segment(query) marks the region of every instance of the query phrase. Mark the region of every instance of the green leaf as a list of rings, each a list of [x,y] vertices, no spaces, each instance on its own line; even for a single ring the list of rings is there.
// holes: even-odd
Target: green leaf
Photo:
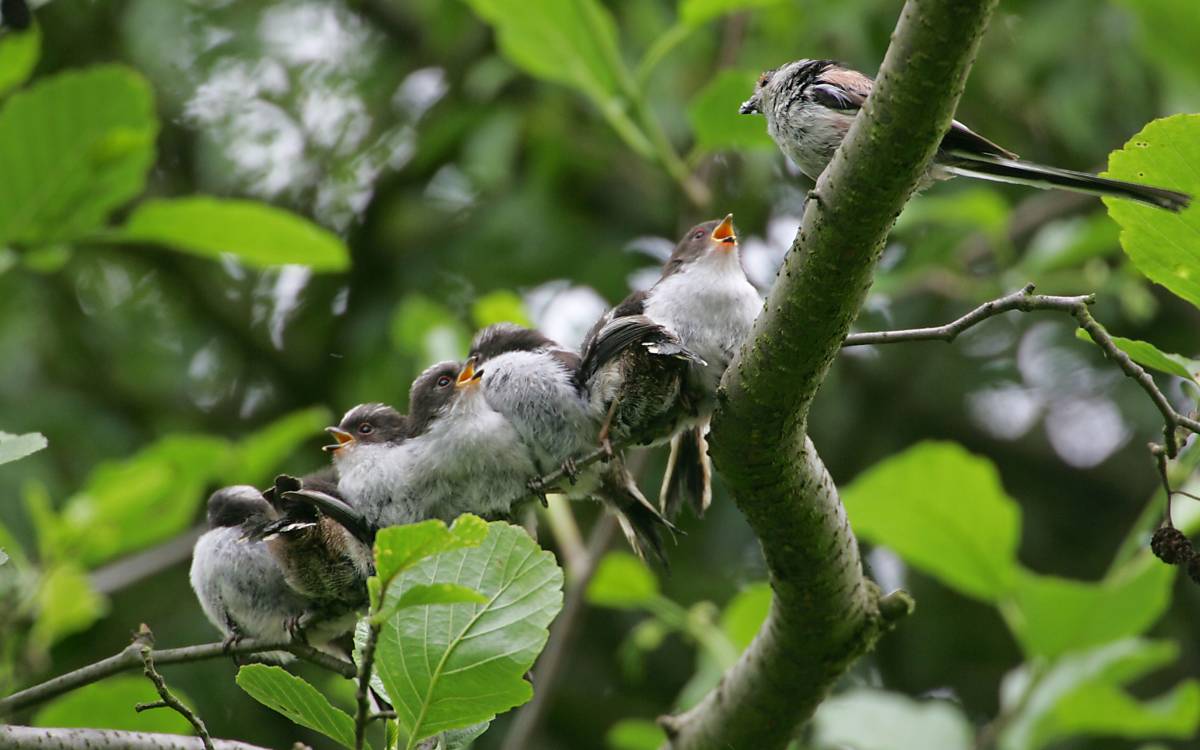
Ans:
[[[151,90],[139,73],[120,66],[100,65],[51,77],[9,97],[0,113],[0,218],[0,243],[13,242],[35,245],[78,239],[101,226],[110,212],[142,191],[147,171],[154,161],[154,143],[158,127]]]
[[[607,554],[602,560],[587,589],[586,596],[588,602],[595,605],[623,609],[634,609],[645,607],[658,597],[659,593],[658,581],[646,564],[630,553],[619,551],[614,551]]]
[[[92,590],[86,574],[79,565],[69,562],[54,565],[46,574],[40,583],[37,594],[38,616],[33,629],[33,638],[43,646],[48,647],[69,635],[85,630],[108,611],[108,602],[104,597]]]
[[[768,614],[773,595],[769,583],[764,581],[749,584],[733,598],[722,613],[720,621],[722,629],[739,653],[748,646],[760,629]]]
[[[9,32],[0,37],[0,98],[27,80],[38,62],[41,49],[41,27],[35,24],[23,32],[17,33]]]
[[[1021,571],[1013,595],[1014,610],[1005,609],[1010,625],[1029,656],[1055,657],[1066,652],[1090,648],[1143,632],[1158,619],[1169,605],[1171,589],[1175,576],[1175,569],[1163,564],[1150,554],[1142,553],[1101,582],[1089,583]]]
[[[524,304],[520,296],[510,290],[497,290],[477,298],[472,306],[472,317],[476,328],[483,328],[496,323],[509,322],[529,327],[533,325],[525,311]]]
[[[708,151],[727,149],[775,148],[761,118],[741,115],[738,111],[740,105],[753,92],[758,73],[753,71],[728,69],[720,72],[701,90],[695,94],[688,106],[687,116],[695,136],[697,148]]]
[[[690,26],[698,26],[725,14],[748,9],[767,7],[781,3],[783,0],[681,0],[679,11],[680,20]],[[743,98],[748,98],[748,92]]]
[[[239,441],[233,452],[235,464],[221,479],[226,484],[245,484],[258,485],[271,479],[276,469],[302,445],[322,433],[323,428],[332,423],[333,415],[326,407],[312,407],[285,415]]]
[[[1002,687],[1002,704],[1012,710],[1019,707],[999,741],[1000,750],[1035,750],[1063,738],[1080,735],[1106,735],[1132,738],[1155,737],[1192,737],[1200,724],[1200,683],[1188,680],[1163,696],[1143,702],[1132,698],[1120,688],[1161,666],[1174,662],[1178,656],[1178,646],[1170,642],[1127,639],[1065,657],[1057,661],[1044,675],[1034,678],[1027,666],[1013,672],[1006,678]]]
[[[617,43],[616,27],[611,14],[597,0],[557,0],[547,3],[532,3],[525,0],[466,0],[475,12],[495,29],[498,45],[504,55],[517,66],[536,77],[570,86],[582,92],[603,107],[627,89],[626,76]]]
[[[471,334],[455,317],[447,307],[420,294],[408,294],[397,306],[392,316],[391,337],[393,344],[399,351],[412,356],[424,366],[441,361],[461,358],[469,346]]]
[[[1200,360],[1190,359],[1178,354],[1164,352],[1147,342],[1114,336],[1110,335],[1115,345],[1140,365],[1168,374],[1200,382]],[[1082,329],[1077,329],[1076,337],[1088,342],[1092,342],[1091,337]]]
[[[206,258],[217,258],[226,253],[234,255],[242,262],[250,266],[265,267],[287,264],[305,265],[317,272],[341,271],[349,267],[349,254],[345,245],[337,236],[307,219],[287,211],[257,202],[206,197],[149,200],[139,205],[123,226],[105,234],[103,239],[158,244]]]
[[[994,466],[988,460],[973,455],[955,443],[923,442],[867,470],[841,493],[855,532],[872,542],[888,546],[910,564],[963,593],[989,602],[997,600],[1013,588],[1017,570],[1015,555],[1019,537],[1020,513],[1016,504],[1005,494]]]
[[[664,746],[668,739],[665,733],[655,722],[642,719],[625,719],[619,721],[610,728],[606,734],[605,741],[609,750],[655,750]]]
[[[32,724],[41,727],[87,727],[103,729],[193,735],[193,727],[181,714],[169,709],[157,709],[137,713],[134,708],[137,703],[148,703],[161,699],[152,683],[144,677],[119,676],[82,687],[52,701],[35,713]],[[172,686],[171,691],[187,705],[193,703],[177,687]]]
[[[1200,205],[1196,202],[1179,214],[1125,200],[1104,198],[1109,214],[1121,227],[1121,245],[1137,267],[1145,276],[1200,308]],[[1148,184],[1189,193],[1200,201],[1200,114],[1183,114],[1152,121],[1120,149],[1109,155],[1109,168],[1105,176]]]
[[[39,433],[26,433],[18,435],[0,431],[0,465],[20,459],[45,448],[48,444],[46,438]]]
[[[498,521],[487,525],[487,538],[477,547],[454,549],[425,560],[403,572],[396,583],[401,591],[412,585],[455,584],[479,591],[488,598],[486,604],[455,604],[401,609],[381,627],[376,654],[376,669],[396,710],[404,734],[410,737],[410,747],[425,737],[493,718],[497,714],[528,701],[533,691],[523,677],[546,642],[548,625],[561,607],[563,574],[551,554],[540,549],[524,530]]]
[[[236,679],[237,684],[254,699],[285,716],[295,723],[321,733],[345,747],[353,749],[355,733],[354,719],[347,713],[331,705],[324,695],[303,679],[289,673],[281,667],[255,664],[240,667]]]
[[[966,750],[973,746],[973,728],[960,710],[948,702],[935,700],[917,701],[903,695],[874,689],[856,688],[829,698],[819,706],[813,721],[816,748],[834,748],[850,750],[908,750],[912,748],[936,748],[940,750]]]
[[[388,620],[400,608],[446,604],[471,603],[485,604],[488,600],[483,595],[467,587],[454,584],[434,584],[432,585],[417,585],[407,588],[401,595],[390,600],[380,611],[376,617],[378,621]]]
[[[452,550],[479,546],[489,534],[488,524],[479,517],[469,514],[462,514],[449,528],[441,520],[429,520],[412,524],[388,527],[379,531],[375,539],[374,552],[376,564],[376,576],[385,586],[390,585],[397,576],[426,558]]]

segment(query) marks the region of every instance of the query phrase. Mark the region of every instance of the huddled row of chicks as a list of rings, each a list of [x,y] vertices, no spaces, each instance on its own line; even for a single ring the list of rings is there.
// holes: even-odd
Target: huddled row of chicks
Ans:
[[[634,550],[662,556],[662,535],[685,500],[703,512],[710,496],[705,434],[720,379],[761,309],[761,298],[743,274],[731,217],[695,226],[681,239],[652,289],[632,295],[597,321],[577,354],[533,330],[510,324],[492,326],[477,334],[466,362],[443,362],[423,372],[412,385],[407,416],[381,403],[357,406],[334,428],[333,466],[301,480],[284,476],[265,492],[246,486],[224,488],[209,498],[209,530],[196,545],[190,580],[210,620],[230,638],[249,636],[279,640],[300,631],[318,643],[349,629],[366,599],[365,581],[372,571],[371,543],[378,528],[432,518],[449,521],[465,511],[491,517],[507,516],[516,502],[548,491],[536,479],[560,468],[571,481],[557,489],[574,498],[595,497],[615,512]],[[873,87],[871,78],[829,60],[799,60],[763,73],[740,112],[766,116],[768,133],[804,174],[815,180],[830,162]],[[1187,194],[1026,162],[954,120],[919,188],[950,177],[964,176],[1123,198],[1181,212],[1192,200]],[[671,451],[658,508],[644,498],[614,447],[669,443]],[[610,459],[578,469],[575,460],[603,445]]]
[[[251,637],[282,640],[302,633],[312,643],[323,643],[350,629],[366,600],[365,580],[373,573],[371,547],[377,529],[429,519],[451,520],[466,511],[490,518],[509,518],[515,504],[553,490],[575,499],[596,498],[615,514],[634,551],[663,559],[663,536],[674,531],[670,521],[686,501],[701,513],[710,501],[710,471],[704,437],[721,376],[749,331],[763,303],[742,269],[731,215],[693,227],[677,244],[654,287],[631,295],[596,322],[577,353],[530,329],[503,322],[478,332],[465,362],[442,362],[425,370],[411,385],[408,414],[379,403],[355,406],[330,432],[336,442],[325,449],[333,456],[330,467],[300,480],[283,475],[266,492],[244,485],[217,490],[208,500],[209,529],[196,544],[190,579],[207,616],[229,638]],[[672,446],[658,507],[645,498],[624,465],[621,447],[666,444]],[[543,487],[540,478],[558,471],[565,479],[556,487]],[[599,450],[608,459],[577,466],[576,461]]]

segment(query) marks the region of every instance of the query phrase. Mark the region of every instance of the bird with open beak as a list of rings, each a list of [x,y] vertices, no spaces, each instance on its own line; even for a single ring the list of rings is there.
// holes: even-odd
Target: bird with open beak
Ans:
[[[665,263],[658,281],[648,290],[632,294],[595,324],[583,345],[581,371],[594,400],[608,415],[602,435],[618,440],[652,445],[670,440],[671,452],[659,497],[664,515],[671,519],[686,500],[701,514],[711,501],[711,473],[705,437],[722,375],[745,339],[762,306],[762,298],[748,280],[741,264],[732,215],[692,227],[681,239]]]
[[[672,528],[642,494],[618,455],[605,464],[595,463],[576,471],[573,460],[593,450],[604,414],[596,408],[580,375],[581,358],[536,330],[510,323],[499,323],[479,331],[472,344],[471,355],[486,372],[481,385],[489,405],[512,423],[539,477],[563,467],[571,482],[557,488],[571,498],[596,498],[614,513],[634,552],[644,558],[647,550],[665,562],[661,532]],[[547,490],[534,479],[531,489],[539,496]]]

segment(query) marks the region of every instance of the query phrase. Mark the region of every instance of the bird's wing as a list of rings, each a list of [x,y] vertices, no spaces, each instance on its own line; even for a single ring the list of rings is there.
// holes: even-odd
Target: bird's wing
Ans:
[[[856,71],[835,66],[822,72],[815,83],[809,87],[811,97],[816,102],[833,109],[849,111],[856,111],[862,107],[871,91],[873,83],[870,78]]]
[[[940,145],[940,150],[944,153],[953,155],[958,154],[969,156],[987,155],[1010,159],[1018,158],[1016,154],[1007,150],[973,131],[955,119]]]
[[[309,489],[286,492],[283,497],[286,501],[308,505],[319,510],[323,514],[338,522],[362,542],[369,545],[374,543],[374,535],[372,527],[358,511],[339,497],[328,493]]]

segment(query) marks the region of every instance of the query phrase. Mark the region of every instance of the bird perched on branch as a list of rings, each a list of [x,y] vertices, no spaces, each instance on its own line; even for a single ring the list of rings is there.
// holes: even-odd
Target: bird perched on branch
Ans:
[[[731,214],[722,220],[705,222],[689,229],[670,255],[657,282],[647,291],[634,293],[599,320],[583,342],[581,372],[599,406],[608,413],[603,431],[637,443],[656,444],[670,439],[671,452],[660,495],[660,504],[666,517],[673,518],[684,501],[690,502],[698,514],[706,509],[711,499],[710,468],[705,437],[721,376],[747,336],[762,305],[761,297],[744,275]]]
[[[873,88],[872,78],[830,60],[799,60],[762,73],[750,98],[740,106],[741,114],[764,114],[770,136],[804,174],[814,181],[827,166]],[[1128,199],[1177,212],[1188,206],[1192,196],[1176,191],[1127,182],[1020,160],[1017,155],[982,137],[957,121],[953,121],[919,189],[923,189],[936,181],[960,176]]]
[[[510,322],[488,326],[476,335],[470,353],[484,372],[482,386],[488,404],[512,423],[539,478],[562,467],[571,482],[559,488],[570,498],[595,497],[614,513],[631,547],[642,558],[648,550],[665,563],[661,530],[672,528],[642,494],[620,456],[576,470],[574,460],[595,448],[603,414],[597,410],[580,372],[581,358],[539,332]],[[542,496],[546,489],[535,478],[530,489]]]

